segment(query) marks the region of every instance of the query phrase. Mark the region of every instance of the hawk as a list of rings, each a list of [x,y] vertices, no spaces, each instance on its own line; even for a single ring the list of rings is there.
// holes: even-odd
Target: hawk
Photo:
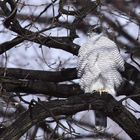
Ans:
[[[110,94],[114,96],[116,95],[116,90],[121,84],[123,80],[122,75],[121,77],[120,71],[124,71],[124,61],[120,54],[116,44],[111,40],[103,34],[98,26],[94,31],[95,32],[90,33],[87,40],[85,44],[83,44],[79,50],[78,57],[78,68],[77,66],[78,73],[78,77],[80,77],[80,81],[79,84],[81,88],[82,89],[83,89],[85,93],[91,93],[98,92],[101,94],[106,93]],[[107,124],[107,118],[103,113],[99,111],[95,111],[95,124],[99,128],[105,128]],[[99,118],[96,118],[97,114]]]

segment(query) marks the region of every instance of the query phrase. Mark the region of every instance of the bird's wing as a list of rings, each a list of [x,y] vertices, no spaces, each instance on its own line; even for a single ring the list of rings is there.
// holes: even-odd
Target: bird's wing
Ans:
[[[90,66],[94,66],[94,65],[96,61],[98,56],[97,52],[93,51],[89,51],[91,52],[88,52],[82,56],[82,54],[79,58],[78,67],[77,66],[78,72],[78,77],[80,77],[86,72],[88,71],[86,70],[91,70],[94,68]]]
[[[122,57],[117,49],[113,49],[112,54],[114,58],[114,62],[116,63],[116,66],[119,71],[124,71],[125,67],[124,69],[124,61]]]

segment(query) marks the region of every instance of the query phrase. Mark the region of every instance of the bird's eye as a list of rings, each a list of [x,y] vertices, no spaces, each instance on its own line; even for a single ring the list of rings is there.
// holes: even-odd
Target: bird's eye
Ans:
[[[97,27],[92,30],[92,31],[98,33],[98,34],[102,32],[102,31],[101,27]]]

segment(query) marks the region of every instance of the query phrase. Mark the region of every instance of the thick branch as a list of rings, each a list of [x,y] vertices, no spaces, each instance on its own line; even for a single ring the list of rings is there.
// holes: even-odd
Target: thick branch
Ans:
[[[24,40],[24,39],[20,37],[17,37],[15,38],[10,41],[5,42],[1,44],[0,45],[0,54],[2,54],[10,49],[23,42]]]
[[[50,82],[59,82],[68,81],[72,80],[77,79],[77,73],[76,68],[73,68],[63,69],[60,71],[50,71],[34,70],[30,70],[15,68],[0,68],[0,76],[6,75],[6,77],[13,77],[17,79],[23,79],[38,80]]]
[[[101,97],[99,94],[95,94],[91,95],[92,94],[85,94],[87,95],[75,96],[74,96],[66,100],[56,100],[48,102],[40,102],[19,116],[14,123],[7,128],[6,129],[1,135],[1,139],[6,140],[17,140],[30,128],[38,122],[39,122],[44,119],[53,115],[53,116],[62,115],[71,115],[76,113],[82,111],[89,109],[89,105],[93,109],[101,110],[102,111],[113,120],[122,127],[129,136],[133,139],[140,139],[140,126],[138,120],[127,110],[126,110],[124,106],[119,103],[111,96],[107,94],[105,94]]]
[[[59,82],[71,80],[77,78],[77,73],[76,68],[66,69],[59,71],[55,72],[47,71],[31,70],[19,69],[10,68],[4,69],[5,68],[0,68],[0,76],[6,75],[6,77],[1,77],[1,82],[3,86],[3,88],[10,92],[23,92],[35,94],[39,93],[52,96],[61,97],[68,97],[74,95],[77,90],[77,94],[82,93],[82,92],[79,86],[75,84],[70,85],[62,84],[58,84],[53,82]],[[140,84],[139,86],[140,75],[139,71],[134,67],[127,63],[125,65],[126,69],[125,70],[122,74],[126,79],[135,81],[135,85],[133,85],[133,86],[128,83],[124,84],[120,90],[118,91],[118,95],[125,95],[127,96],[136,94],[140,94]],[[139,104],[140,104],[140,97],[131,97],[131,99],[132,99]],[[10,77],[12,78],[7,78]]]
[[[33,94],[42,94],[50,96],[60,97],[62,98],[71,96],[77,94],[77,95],[83,93],[80,89],[79,85],[73,84],[67,85],[69,84],[59,84],[51,82],[37,81],[38,80],[34,81],[20,80],[13,79],[12,77],[12,79],[10,78],[0,77],[0,83],[2,84],[2,88],[8,92],[23,92]]]

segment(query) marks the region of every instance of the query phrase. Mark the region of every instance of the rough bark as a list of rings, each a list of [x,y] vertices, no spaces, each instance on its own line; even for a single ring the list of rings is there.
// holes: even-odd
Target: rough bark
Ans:
[[[16,119],[14,123],[8,127],[6,129],[1,135],[1,140],[18,140],[27,130],[40,121],[46,118],[51,116],[54,119],[56,119],[58,115],[72,115],[78,112],[90,109],[94,109],[103,111],[104,113],[122,127],[123,130],[133,139],[140,139],[140,127],[139,122],[134,115],[131,114],[121,103],[117,101],[110,95],[106,94],[101,97],[98,93],[96,95],[96,93],[92,95],[91,94],[87,94],[76,96],[71,97],[65,100],[56,100],[47,102],[43,101],[40,101],[33,106],[31,106],[28,110],[24,112]]]

